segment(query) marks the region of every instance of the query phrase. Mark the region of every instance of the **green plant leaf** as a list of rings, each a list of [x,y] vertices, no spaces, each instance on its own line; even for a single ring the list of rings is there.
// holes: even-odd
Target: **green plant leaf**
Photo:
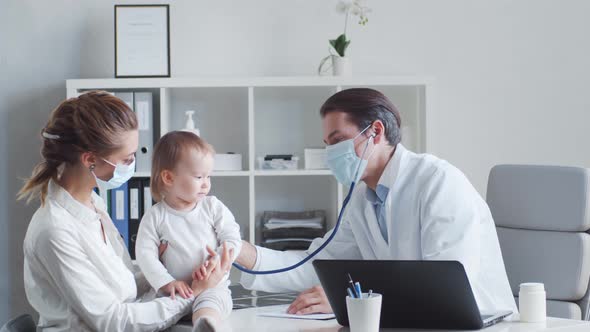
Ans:
[[[329,42],[331,46],[335,49],[336,49],[336,40],[330,40]]]
[[[346,49],[350,43],[350,40],[347,40],[345,34],[341,34],[338,38],[329,41],[331,46],[332,46],[337,53],[337,54],[341,56],[345,56],[345,53]]]
[[[350,43],[350,40],[346,41],[342,48],[342,55],[340,56],[344,56],[345,52],[348,47]]]

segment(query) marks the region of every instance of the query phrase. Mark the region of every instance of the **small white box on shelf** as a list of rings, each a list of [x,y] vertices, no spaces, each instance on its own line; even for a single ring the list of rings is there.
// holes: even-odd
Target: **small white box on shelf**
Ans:
[[[214,171],[242,171],[242,154],[226,153],[228,154],[216,154],[214,158]]]
[[[267,160],[263,157],[258,157],[257,160],[258,165],[258,169],[265,170],[297,170],[298,166],[299,156],[292,156],[291,160],[281,159],[277,159]]]
[[[304,151],[304,157],[305,169],[328,169],[326,158],[326,150],[323,148],[305,148]]]

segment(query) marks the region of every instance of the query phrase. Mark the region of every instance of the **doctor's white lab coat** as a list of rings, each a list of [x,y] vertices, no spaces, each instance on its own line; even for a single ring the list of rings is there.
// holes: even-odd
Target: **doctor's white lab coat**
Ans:
[[[406,149],[399,143],[396,150],[378,182],[390,189],[384,205],[387,224],[388,241],[384,240],[379,228],[374,208],[366,197],[367,185],[361,181],[355,189],[338,232],[333,241],[315,258],[330,259],[407,260],[455,260],[462,263],[466,271],[480,311],[510,310],[518,312],[507,277],[494,223],[488,206],[463,173],[447,162],[430,155],[418,155]],[[241,283],[247,288],[273,292],[300,291],[320,284],[311,262],[307,263],[297,269],[282,274],[255,276],[243,273]],[[257,259],[254,270],[263,270],[281,268],[295,263],[321,245],[331,232],[323,238],[315,239],[306,253],[300,252],[283,252],[257,247]]]

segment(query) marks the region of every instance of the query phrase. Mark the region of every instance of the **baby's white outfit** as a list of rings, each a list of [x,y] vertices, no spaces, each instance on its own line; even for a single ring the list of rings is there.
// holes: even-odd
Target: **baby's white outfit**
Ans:
[[[174,280],[181,280],[191,284],[193,271],[204,263],[209,255],[206,249],[206,244],[219,253],[222,243],[226,243],[228,250],[233,248],[233,258],[238,257],[241,247],[240,229],[233,215],[225,205],[214,196],[206,196],[190,211],[177,211],[162,201],[150,208],[143,217],[139,227],[136,245],[136,256],[137,262],[149,283],[157,291],[163,286]],[[195,300],[193,307],[193,312],[203,308],[211,308],[217,310],[225,319],[231,312],[233,304],[229,287],[228,273],[216,287],[208,289],[200,294]],[[158,248],[162,240],[168,241],[168,246],[160,260],[158,253]]]

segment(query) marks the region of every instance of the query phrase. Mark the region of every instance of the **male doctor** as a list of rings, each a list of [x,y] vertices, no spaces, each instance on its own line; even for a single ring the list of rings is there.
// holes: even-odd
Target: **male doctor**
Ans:
[[[400,132],[401,120],[399,112],[389,99],[378,91],[365,88],[342,90],[329,98],[320,109],[323,125],[324,141],[327,145],[327,163],[339,182],[346,186],[358,181],[335,238],[316,258],[329,259],[408,260],[455,260],[462,263],[466,271],[480,311],[517,310],[507,277],[492,216],[487,205],[462,172],[447,162],[431,155],[413,153],[402,146]],[[332,311],[311,263],[307,262],[303,266],[285,273],[269,275],[251,275],[243,272],[241,282],[246,288],[272,292],[303,291],[289,307],[289,313],[303,314]],[[331,233],[314,240],[306,253],[274,251],[244,242],[237,263],[254,270],[265,270],[281,268],[292,265],[320,246]],[[360,162],[358,179],[353,178]]]

